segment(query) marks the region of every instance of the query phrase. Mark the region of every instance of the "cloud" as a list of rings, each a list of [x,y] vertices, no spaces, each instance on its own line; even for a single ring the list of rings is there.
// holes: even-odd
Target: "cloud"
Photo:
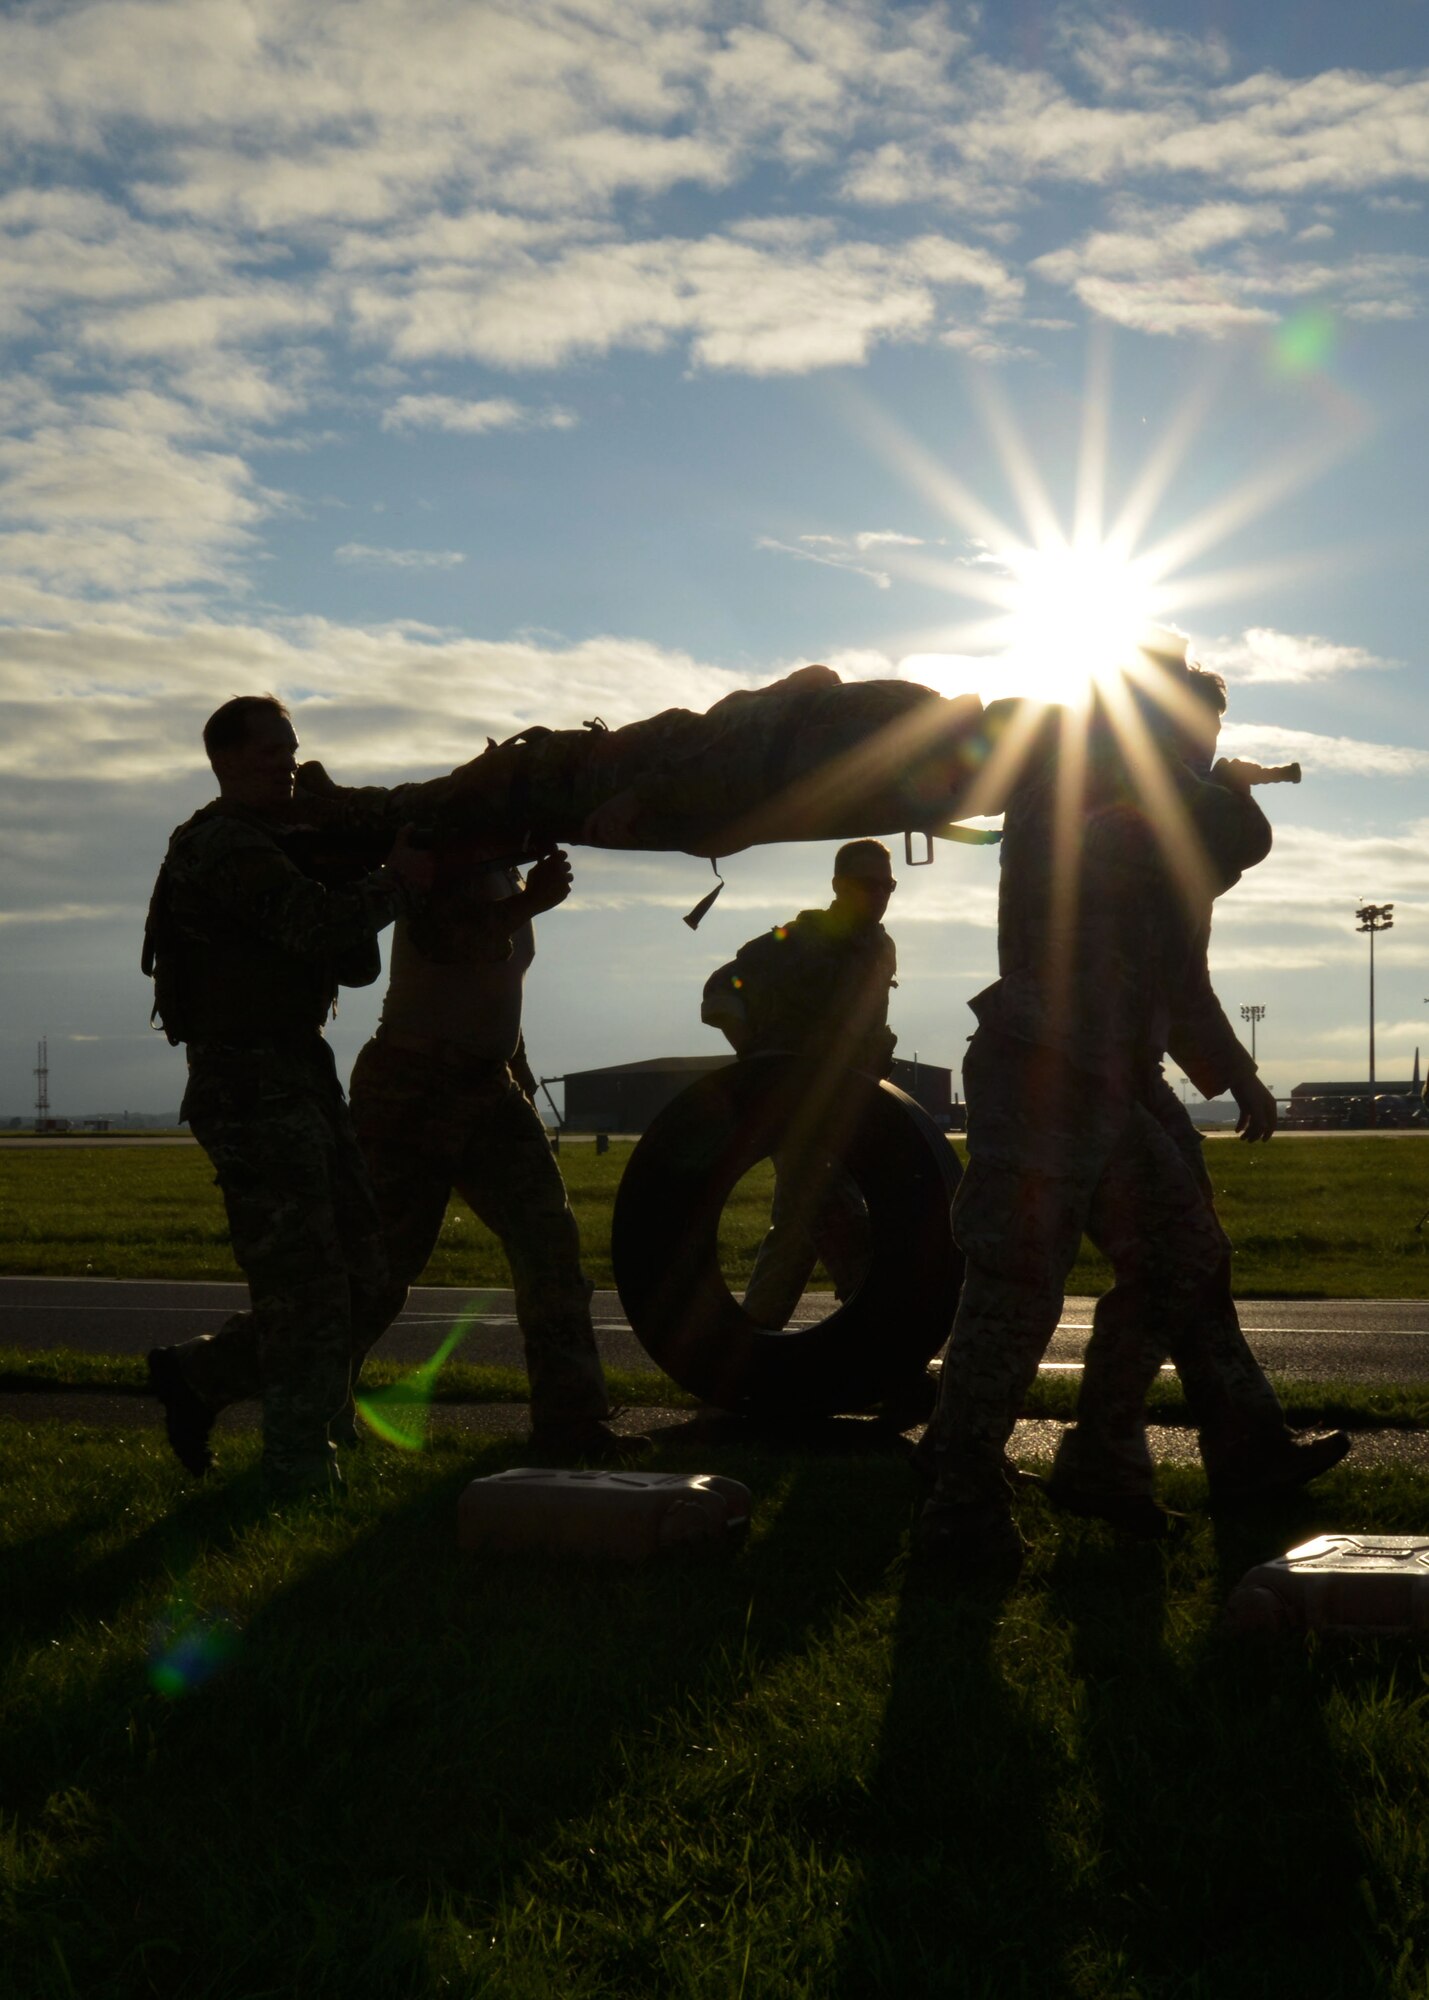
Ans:
[[[1224,75],[1230,67],[1230,54],[1223,37],[1214,33],[1203,37],[1148,27],[1127,10],[1117,9],[1100,19],[1071,17],[1053,18],[1053,33],[1074,64],[1104,97],[1169,90],[1181,95],[1188,80],[1202,73],[1215,77]]]
[[[1277,823],[1271,855],[1216,904],[1216,930],[1246,931],[1263,940],[1268,929],[1324,950],[1328,959],[1352,960],[1363,952],[1363,939],[1355,932],[1353,912],[1366,896],[1395,903],[1398,916],[1415,911],[1429,916],[1429,821],[1411,820],[1391,831],[1340,829]],[[1407,923],[1395,936],[1396,949],[1429,953],[1429,925],[1423,931],[1424,945],[1413,945]]]
[[[306,333],[327,323],[332,308],[319,298],[287,286],[257,285],[240,290],[170,298],[108,314],[87,324],[83,335],[87,343],[117,354],[136,357],[205,355],[216,347],[239,345],[273,336]]]
[[[924,545],[923,539],[896,531],[863,531],[853,537],[854,545],[861,551],[884,546],[901,546],[920,547]]]
[[[437,550],[416,550],[379,547],[351,541],[334,550],[334,560],[343,565],[403,569],[443,569],[458,566],[466,561],[465,553],[459,551]]]
[[[505,397],[471,401],[439,394],[404,395],[385,411],[381,421],[383,430],[434,429],[471,435],[501,429],[551,428],[565,429],[574,427],[579,420],[573,413],[555,405],[539,411]]]
[[[1223,267],[1207,267],[1203,256],[1254,236],[1284,231],[1285,213],[1277,206],[1226,201],[1177,210],[1121,203],[1116,228],[1090,231],[1081,241],[1035,258],[1030,268],[1038,277],[1073,290],[1086,306],[1103,317],[1145,332],[1171,334],[1192,332],[1214,337],[1275,318],[1269,308],[1249,300],[1246,279]]]
[[[235,560],[252,546],[256,524],[277,504],[277,496],[261,488],[240,456],[207,447],[204,424],[188,406],[147,391],[78,399],[67,422],[51,409],[27,432],[0,440],[0,553],[7,573],[64,589],[117,595],[233,580]],[[0,586],[0,616],[7,610],[5,588]]]
[[[755,547],[857,575],[871,582],[881,591],[891,588],[891,578],[887,572],[860,565],[847,554],[839,552],[836,546],[826,549],[823,544],[835,544],[835,538],[817,535],[801,537],[799,544],[789,544],[771,537],[759,537]]]
[[[929,233],[895,245],[850,241],[807,245],[801,252],[714,233],[704,237],[602,242],[561,248],[550,255],[414,273],[399,290],[358,281],[350,299],[358,329],[405,361],[463,357],[510,368],[554,367],[581,356],[625,347],[654,352],[684,338],[700,366],[767,375],[862,363],[878,341],[923,338],[942,327],[945,294],[972,295],[966,310],[973,322],[1015,308],[1022,283],[989,251]]]
[[[503,738],[533,723],[575,728],[597,713],[615,726],[673,706],[704,709],[737,687],[761,684],[799,662],[775,663],[756,675],[738,675],[637,639],[608,636],[569,644],[476,640],[410,623],[371,627],[307,618],[256,624],[161,617],[111,617],[62,629],[0,627],[0,778],[81,779],[94,784],[142,784],[202,765],[198,731],[211,710],[234,693],[270,689],[289,701],[314,754],[369,775],[443,769],[479,750],[488,733]]]
[[[1276,725],[1238,722],[1224,725],[1221,736],[1222,753],[1270,764],[1298,762],[1309,772],[1348,774],[1375,777],[1417,777],[1429,772],[1429,750],[1327,735]]]
[[[1203,663],[1221,673],[1228,682],[1251,684],[1299,684],[1319,682],[1350,672],[1366,670],[1394,671],[1402,664],[1397,660],[1380,657],[1363,647],[1335,642],[1315,635],[1297,635],[1254,626],[1246,630],[1238,640],[1217,639],[1199,649]]]
[[[0,926],[7,927],[26,925],[51,925],[87,922],[128,914],[127,907],[120,905],[99,905],[83,903],[67,903],[44,908],[10,910],[0,909]]]

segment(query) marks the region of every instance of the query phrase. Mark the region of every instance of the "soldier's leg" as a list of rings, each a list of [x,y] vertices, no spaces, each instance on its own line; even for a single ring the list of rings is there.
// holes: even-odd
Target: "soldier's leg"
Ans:
[[[427,1058],[374,1041],[366,1045],[355,1062],[350,1085],[350,1119],[360,1166],[346,1153],[346,1183],[351,1191],[351,1221],[357,1233],[377,1225],[386,1267],[375,1301],[364,1307],[358,1338],[376,1323],[377,1331],[361,1344],[364,1352],[399,1312],[409,1287],[421,1276],[440,1235],[468,1122],[449,1070]]]
[[[1204,1207],[1213,1221],[1221,1253],[1206,1291],[1203,1322],[1189,1340],[1175,1328],[1167,1352],[1178,1372],[1199,1435],[1203,1458],[1211,1463],[1218,1454],[1263,1444],[1275,1448],[1291,1436],[1280,1401],[1244,1336],[1232,1293],[1232,1246],[1216,1215],[1213,1188],[1205,1163],[1204,1143],[1179,1099],[1162,1078],[1149,1106],[1189,1170]]]
[[[866,1275],[871,1248],[871,1235],[867,1206],[851,1174],[835,1165],[814,1221],[814,1240],[818,1255],[834,1282],[835,1293],[840,1302],[848,1300]]]
[[[471,1135],[454,1177],[457,1190],[502,1243],[511,1267],[517,1316],[523,1336],[530,1387],[533,1428],[558,1431],[604,1418],[610,1410],[590,1312],[591,1285],[581,1266],[578,1230],[554,1154],[538,1114],[509,1075]]]
[[[410,1286],[420,1277],[438,1240],[449,1202],[455,1161],[460,1155],[461,1129],[454,1129],[454,1093],[443,1083],[448,1074],[426,1058],[373,1040],[359,1054],[351,1076],[349,1101],[353,1142],[361,1161],[344,1154],[352,1230],[381,1242],[381,1271],[359,1264],[356,1269],[353,1300],[354,1358],[352,1389],[355,1395],[364,1356],[401,1312]],[[352,1399],[338,1424],[339,1435],[357,1435]]]
[[[816,1164],[807,1148],[783,1148],[771,1155],[776,1180],[768,1230],[760,1245],[743,1300],[744,1309],[761,1327],[776,1331],[785,1328],[806,1288],[819,1254],[813,1229],[821,1190],[816,1184]]]
[[[966,1259],[966,1272],[927,1441],[936,1481],[933,1505],[1008,1507],[1003,1468],[1004,1450],[1061,1313],[1066,1275],[1075,1258],[1095,1185],[1123,1112],[1094,1078],[1079,1079],[1048,1053],[978,1030],[963,1071],[969,1114],[969,1163],[953,1202],[952,1231]]]
[[[271,1095],[262,1116],[226,1117],[192,1110],[189,1121],[213,1162],[227,1211],[235,1257],[249,1282],[252,1316],[174,1349],[175,1361],[193,1391],[214,1410],[257,1389],[263,1401],[263,1470],[269,1484],[280,1491],[327,1487],[335,1464],[328,1426],[346,1402],[351,1355],[351,1297],[347,1258],[333,1193],[334,1151],[327,1109],[312,1092],[295,1092],[281,1099]]]
[[[1204,1338],[1208,1300],[1227,1245],[1211,1207],[1204,1200],[1189,1163],[1159,1120],[1139,1105],[1110,1158],[1093,1197],[1086,1230],[1114,1267],[1115,1286],[1099,1303],[1085,1357],[1076,1421],[1060,1445],[1052,1479],[1066,1491],[1150,1496],[1155,1472],[1144,1436],[1146,1396],[1168,1352],[1193,1353]]]
[[[1347,1432],[1300,1435],[1287,1426],[1281,1404],[1244,1337],[1232,1295],[1230,1243],[1219,1226],[1202,1141],[1180,1101],[1162,1079],[1150,1107],[1186,1163],[1217,1230],[1223,1253],[1208,1287],[1203,1318],[1189,1332],[1172,1326],[1167,1351],[1178,1371],[1198,1432],[1198,1441],[1214,1501],[1230,1504],[1300,1487],[1340,1461],[1351,1446]]]
[[[364,1356],[401,1311],[407,1283],[394,1278],[385,1247],[386,1239],[372,1184],[346,1107],[338,1095],[325,1100],[331,1141],[333,1206],[348,1276],[353,1349],[352,1387]],[[186,1344],[183,1352],[192,1365],[185,1367],[186,1378],[199,1371],[214,1409],[260,1394],[258,1329],[252,1311],[232,1315],[217,1333]],[[408,1164],[391,1178],[401,1187],[404,1210],[415,1207],[422,1182]],[[350,1392],[345,1410],[334,1420],[336,1442],[351,1442],[354,1434]],[[448,1190],[443,1186],[432,1241],[439,1230]],[[419,1272],[431,1245],[415,1267]]]

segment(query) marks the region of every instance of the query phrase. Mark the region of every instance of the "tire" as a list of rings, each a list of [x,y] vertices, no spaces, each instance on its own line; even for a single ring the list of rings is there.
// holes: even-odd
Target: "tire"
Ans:
[[[961,1170],[947,1138],[914,1100],[888,1083],[853,1072],[838,1079],[841,1161],[868,1205],[871,1241],[868,1270],[854,1294],[820,1324],[791,1332],[770,1332],[751,1319],[728,1289],[720,1268],[717,1233],[726,1199],[741,1177],[782,1139],[809,1094],[810,1076],[789,1057],[766,1056],[733,1063],[698,1080],[658,1115],[633,1151],[617,1193],[612,1224],[612,1260],[616,1285],[631,1327],[647,1352],[683,1389],[718,1407],[756,1415],[824,1415],[865,1409],[915,1380],[948,1336],[962,1279],[962,1260],[952,1239],[948,1212]]]

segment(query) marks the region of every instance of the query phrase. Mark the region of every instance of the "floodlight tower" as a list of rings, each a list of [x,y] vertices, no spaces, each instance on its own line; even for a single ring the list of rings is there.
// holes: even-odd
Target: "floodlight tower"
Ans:
[[[35,1130],[39,1133],[45,1130],[49,1122],[47,1038],[43,1038],[37,1046],[37,1065],[34,1072],[37,1082]]]
[[[1375,1079],[1375,991],[1374,940],[1377,933],[1393,926],[1393,903],[1379,906],[1367,904],[1356,911],[1357,930],[1368,935],[1370,942],[1369,975],[1369,1078],[1372,1096]]]
[[[1263,1004],[1242,1005],[1240,1011],[1242,1020],[1250,1024],[1252,1039],[1252,1060],[1256,1060],[1256,1034],[1257,1024],[1265,1018],[1267,1010]]]

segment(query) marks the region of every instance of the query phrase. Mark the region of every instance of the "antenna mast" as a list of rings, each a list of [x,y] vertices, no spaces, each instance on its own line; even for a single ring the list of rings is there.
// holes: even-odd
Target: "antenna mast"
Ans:
[[[37,1046],[37,1065],[34,1073],[37,1079],[36,1112],[36,1131],[41,1132],[47,1128],[50,1118],[48,1086],[48,1075],[47,1038],[43,1038]]]

